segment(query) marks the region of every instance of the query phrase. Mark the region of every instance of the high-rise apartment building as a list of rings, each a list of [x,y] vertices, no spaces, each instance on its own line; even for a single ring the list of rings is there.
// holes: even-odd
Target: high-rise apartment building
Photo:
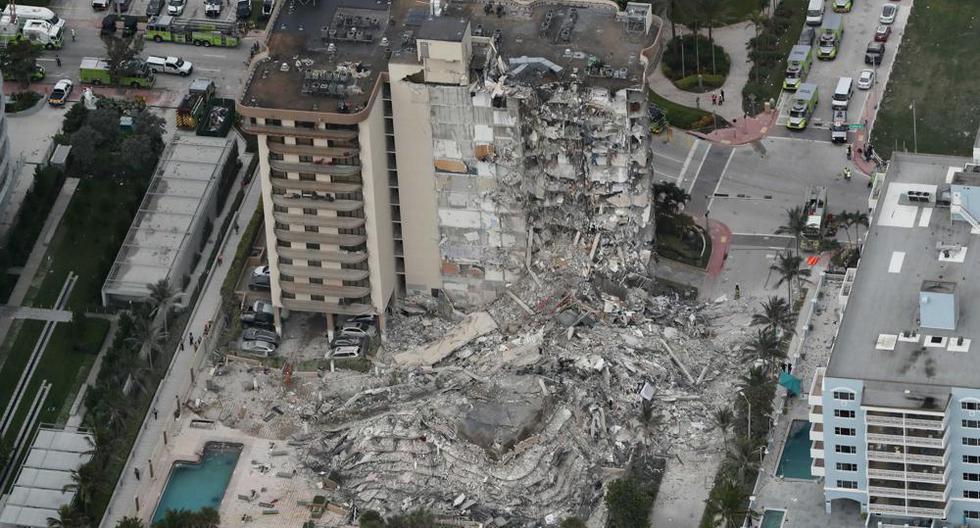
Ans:
[[[653,40],[653,18],[649,4],[631,4],[622,12],[612,2],[537,3],[485,2],[419,3],[408,0],[329,0],[317,2],[300,0],[283,4],[274,16],[267,50],[258,56],[239,105],[247,131],[257,135],[273,304],[281,309],[339,315],[370,313],[383,315],[396,293],[448,295],[457,305],[474,305],[493,298],[506,284],[524,272],[534,240],[557,230],[624,242],[611,260],[633,260],[647,248],[650,222],[647,113],[643,51]]]
[[[810,388],[812,473],[823,477],[827,512],[841,501],[855,501],[871,518],[867,526],[980,526],[980,336],[980,310],[976,300],[980,294],[980,143],[972,159],[894,153],[880,192],[856,275],[849,270],[840,297],[844,310],[829,365],[817,373]]]

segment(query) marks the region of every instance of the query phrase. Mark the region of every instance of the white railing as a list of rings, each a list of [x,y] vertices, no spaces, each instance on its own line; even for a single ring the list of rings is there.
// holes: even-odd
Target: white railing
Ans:
[[[915,463],[919,463],[931,465],[937,465],[942,466],[945,462],[943,457],[930,455],[909,454],[905,457],[908,462]]]
[[[901,426],[903,423],[903,419],[899,417],[883,416],[868,414],[866,416],[866,423],[869,425],[873,425],[888,426],[897,425]]]
[[[895,470],[889,470],[870,468],[867,471],[869,477],[874,478],[891,479],[905,481],[906,479],[906,472]]]
[[[906,490],[903,488],[896,488],[884,486],[869,486],[868,491],[870,495],[896,497],[904,498]]]
[[[942,483],[946,481],[946,473],[938,473],[916,472],[910,471],[906,473],[906,479],[911,480],[927,482]]]
[[[874,443],[889,444],[906,445],[922,447],[944,448],[944,438],[936,438],[898,435],[875,433],[867,433],[866,436],[867,441]]]
[[[906,456],[902,453],[898,453],[887,451],[867,450],[867,452],[867,456],[868,460],[885,461],[904,461]]]
[[[889,513],[900,514],[905,515],[907,507],[903,506],[875,503],[868,503],[868,509],[870,513]]]
[[[928,500],[945,501],[945,491],[930,491],[924,490],[908,489],[907,494],[909,498],[912,498]]]
[[[935,420],[921,419],[907,418],[904,425],[908,428],[912,428],[934,430],[943,430],[944,426],[944,420]]]
[[[912,507],[908,507],[907,510],[909,515],[916,515],[925,517],[936,518],[943,518],[945,515],[945,510],[943,509],[930,508]]]

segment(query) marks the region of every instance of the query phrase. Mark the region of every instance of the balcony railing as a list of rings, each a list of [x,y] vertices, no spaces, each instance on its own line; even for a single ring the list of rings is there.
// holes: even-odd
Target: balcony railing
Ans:
[[[866,433],[866,439],[868,442],[884,444],[905,445],[921,447],[944,448],[944,438],[934,438],[917,436],[874,433]]]
[[[303,248],[297,248],[277,247],[276,252],[282,257],[293,259],[321,261],[348,264],[356,264],[367,260],[367,252],[361,252],[328,251],[314,250]]]
[[[873,513],[900,514],[905,515],[907,510],[906,506],[876,503],[870,503],[869,501],[868,508],[869,512]]]
[[[906,474],[906,480],[913,481],[936,483],[945,483],[947,479],[947,474],[943,473],[935,473],[912,471],[908,471]]]
[[[334,268],[328,268],[312,266],[305,266],[280,264],[279,269],[280,273],[294,277],[315,278],[330,280],[353,281],[363,280],[369,276],[369,270]]]
[[[872,449],[867,449],[867,459],[873,461],[900,462],[904,462],[927,465],[942,466],[945,464],[944,457],[940,456],[913,454],[907,454],[899,452],[885,451],[880,451]]]
[[[347,147],[332,147],[316,145],[295,145],[273,142],[268,142],[267,145],[271,152],[282,154],[290,154],[316,156],[321,156],[333,158],[350,158],[355,156],[359,153],[359,148],[355,146]]]
[[[868,425],[889,426],[901,426],[904,421],[902,417],[883,416],[875,415],[868,413],[866,416],[866,422]]]
[[[910,499],[916,499],[940,501],[945,501],[946,497],[944,491],[932,491],[912,489],[908,489],[907,494]]]
[[[372,305],[360,304],[353,304],[343,305],[332,302],[307,300],[287,299],[282,299],[283,307],[292,311],[313,312],[349,315],[363,315],[375,313]]]
[[[877,478],[891,480],[906,481],[906,472],[898,470],[886,470],[882,469],[868,468],[867,472],[869,478]]]
[[[274,204],[281,207],[321,209],[348,212],[359,210],[363,207],[363,202],[359,200],[331,200],[311,198],[307,198],[297,195],[283,195],[273,194],[272,199]]]
[[[907,510],[909,515],[914,515],[933,518],[945,518],[945,510],[943,509],[930,508],[912,507],[908,507]]]
[[[905,425],[907,428],[911,428],[931,430],[935,430],[940,431],[944,429],[944,420],[931,420],[925,419],[905,418]]]
[[[275,235],[277,239],[289,242],[306,243],[313,243],[346,247],[358,246],[364,244],[366,240],[365,235],[351,235],[288,230],[280,229],[275,229]]]
[[[347,193],[359,192],[361,189],[361,184],[325,182],[321,181],[271,177],[270,179],[273,189],[282,190],[286,193],[293,192],[302,192]]]
[[[290,127],[270,125],[261,125],[245,123],[241,126],[245,132],[253,134],[298,137],[308,137],[327,138],[341,140],[350,140],[358,137],[358,131],[350,129],[319,129],[299,127]]]
[[[317,163],[303,162],[290,162],[275,160],[270,160],[269,163],[271,169],[289,173],[304,173],[325,174],[329,175],[350,177],[359,175],[361,172],[361,165],[352,165]]]
[[[276,221],[285,224],[326,227],[342,229],[356,229],[364,226],[366,219],[354,217],[346,217],[322,215],[303,215],[274,212],[273,216]]]
[[[869,486],[868,491],[869,495],[888,497],[893,497],[904,498],[906,495],[906,489],[902,488],[896,488],[884,486]]]

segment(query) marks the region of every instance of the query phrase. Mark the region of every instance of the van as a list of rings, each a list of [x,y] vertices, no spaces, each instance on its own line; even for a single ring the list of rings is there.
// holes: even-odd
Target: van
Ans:
[[[832,60],[837,56],[841,43],[844,30],[843,17],[837,13],[829,13],[824,19],[820,29],[819,44],[817,55],[820,60]]]
[[[802,45],[797,45],[792,48],[787,61],[787,67],[783,84],[783,89],[789,91],[795,91],[798,87],[806,78],[812,62],[812,51],[810,46]]]
[[[838,81],[832,99],[832,109],[847,109],[849,101],[853,94],[853,85],[852,78],[848,77],[841,77]]]
[[[193,69],[192,63],[181,58],[172,56],[167,57],[153,56],[149,56],[145,59],[147,64],[155,73],[165,73],[185,76],[190,75]]]
[[[806,14],[806,24],[812,26],[819,26],[823,23],[824,9],[824,0],[809,0],[809,3]]]

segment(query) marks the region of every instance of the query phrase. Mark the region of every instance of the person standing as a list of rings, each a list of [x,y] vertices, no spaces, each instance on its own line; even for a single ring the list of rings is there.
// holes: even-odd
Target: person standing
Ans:
[[[711,104],[713,105],[717,105],[718,103],[717,94],[713,92],[712,91],[711,98]]]
[[[76,31],[73,27],[70,31],[72,41],[75,42],[76,40]]]
[[[719,104],[723,104],[725,99],[725,93],[723,89],[721,90],[720,91],[720,100]]]
[[[56,55],[55,60],[56,60],[56,64],[59,68],[62,66],[62,62],[60,56],[61,55]]]

